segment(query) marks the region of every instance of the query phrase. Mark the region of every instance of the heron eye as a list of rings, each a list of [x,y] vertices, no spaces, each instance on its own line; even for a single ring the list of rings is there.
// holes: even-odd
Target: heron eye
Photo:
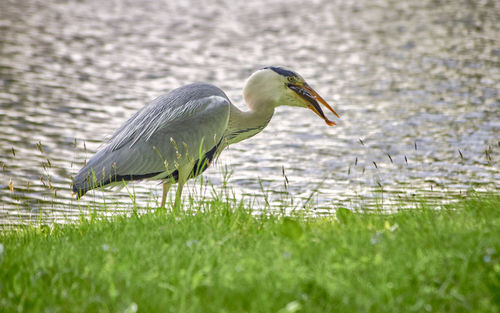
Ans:
[[[295,81],[295,77],[291,76],[288,76],[288,81],[290,82],[294,82]]]

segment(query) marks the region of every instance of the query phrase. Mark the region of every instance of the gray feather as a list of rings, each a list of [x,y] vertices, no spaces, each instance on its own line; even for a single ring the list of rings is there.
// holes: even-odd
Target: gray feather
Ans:
[[[227,127],[230,109],[230,101],[221,89],[209,84],[191,84],[176,89],[151,101],[138,111],[113,134],[106,146],[90,159],[74,178],[73,190],[80,196],[89,190],[113,181],[112,177],[163,178],[174,172],[178,167],[188,164],[216,146],[221,140]]]

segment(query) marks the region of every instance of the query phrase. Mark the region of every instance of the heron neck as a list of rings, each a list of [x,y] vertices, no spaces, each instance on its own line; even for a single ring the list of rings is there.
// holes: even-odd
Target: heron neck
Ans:
[[[241,111],[235,105],[231,106],[227,135],[229,145],[251,137],[262,131],[267,125],[271,119],[274,113],[274,105],[264,105],[250,106],[255,109],[250,108],[248,111]]]

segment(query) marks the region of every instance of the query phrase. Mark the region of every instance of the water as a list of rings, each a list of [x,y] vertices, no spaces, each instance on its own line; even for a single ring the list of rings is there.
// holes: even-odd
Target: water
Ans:
[[[273,206],[285,205],[299,208],[305,204],[325,213],[338,205],[350,208],[376,205],[389,206],[403,199],[424,197],[443,202],[472,190],[498,192],[500,188],[500,9],[499,1],[424,1],[368,0],[363,1],[319,0],[306,2],[293,0],[219,1],[67,1],[3,0],[0,7],[0,224],[60,220],[108,203],[117,212],[128,211],[134,206],[126,190],[91,193],[79,202],[71,198],[71,177],[113,131],[147,101],[180,85],[198,81],[212,82],[222,88],[238,106],[243,107],[241,92],[245,78],[254,70],[267,65],[287,65],[298,71],[342,115],[336,127],[328,127],[314,113],[294,108],[279,108],[269,126],[260,134],[225,151],[216,166],[207,171],[205,177],[219,191],[223,183],[224,168],[231,173],[228,183],[237,199],[256,199],[256,206],[263,206],[266,200]],[[130,185],[140,207],[156,203],[162,190],[155,182]],[[187,195],[210,194],[210,187],[201,192],[199,184],[189,184]]]

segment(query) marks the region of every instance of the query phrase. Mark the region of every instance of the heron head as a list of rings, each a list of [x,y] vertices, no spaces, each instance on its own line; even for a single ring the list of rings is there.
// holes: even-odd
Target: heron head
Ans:
[[[324,120],[328,125],[332,126],[336,123],[327,118],[322,109],[319,103],[323,105],[334,114],[338,117],[340,117],[331,106],[313,89],[306,82],[299,74],[287,68],[271,66],[261,69],[250,76],[245,87],[244,96],[247,104],[271,102],[276,106],[284,105],[309,108]]]

